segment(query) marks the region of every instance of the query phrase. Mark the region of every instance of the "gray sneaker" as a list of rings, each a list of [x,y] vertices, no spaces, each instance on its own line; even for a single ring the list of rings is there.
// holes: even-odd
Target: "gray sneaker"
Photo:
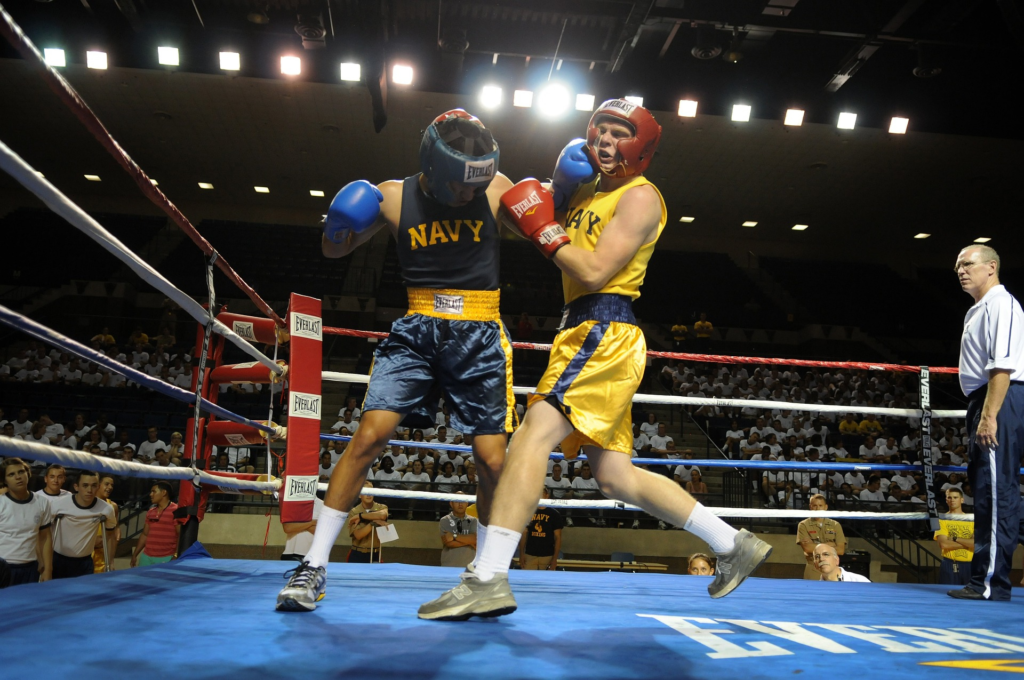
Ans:
[[[518,607],[509,586],[507,574],[496,575],[489,581],[482,581],[476,574],[472,566],[468,566],[465,572],[460,575],[461,583],[438,598],[421,606],[418,611],[419,618],[429,620],[462,621],[474,616],[487,617],[496,617],[514,612]]]
[[[302,562],[298,567],[285,573],[285,577],[290,577],[288,584],[279,593],[277,598],[276,611],[282,611],[303,612],[316,610],[316,603],[324,598],[326,590],[326,570],[322,567],[313,568],[306,562]]]
[[[736,588],[762,564],[772,552],[772,547],[745,529],[741,529],[736,536],[734,548],[727,553],[717,556],[714,581],[707,587],[711,598],[719,598],[729,594]]]

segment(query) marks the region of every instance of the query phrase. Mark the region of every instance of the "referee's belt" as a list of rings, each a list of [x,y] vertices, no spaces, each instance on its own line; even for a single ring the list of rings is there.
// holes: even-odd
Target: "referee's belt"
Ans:
[[[378,553],[380,548],[374,548],[371,552],[371,549],[352,546],[351,550],[365,554],[374,553]]]
[[[558,330],[575,327],[587,321],[610,322],[620,322],[635,325],[636,321],[632,307],[632,298],[625,295],[602,293],[596,293],[583,296],[574,300],[563,307],[563,315]]]
[[[409,302],[408,315],[417,314],[451,320],[480,321],[500,321],[499,305],[500,301],[500,291],[417,288],[407,288]]]

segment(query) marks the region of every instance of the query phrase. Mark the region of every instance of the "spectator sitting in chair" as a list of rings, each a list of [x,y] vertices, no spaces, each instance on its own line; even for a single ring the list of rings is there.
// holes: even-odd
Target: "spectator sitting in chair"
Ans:
[[[867,414],[863,420],[858,425],[858,433],[862,435],[870,435],[874,437],[877,437],[883,433],[883,426],[878,420],[877,416],[873,414]]]
[[[331,454],[327,451],[323,451],[320,456],[320,463],[317,471],[320,482],[329,482],[330,478],[335,466],[331,459]]]
[[[650,438],[651,446],[650,451],[653,457],[663,457],[661,458],[676,457],[669,455],[670,451],[669,444],[674,444],[672,437],[667,435],[664,423],[659,423],[657,429],[657,434]]]

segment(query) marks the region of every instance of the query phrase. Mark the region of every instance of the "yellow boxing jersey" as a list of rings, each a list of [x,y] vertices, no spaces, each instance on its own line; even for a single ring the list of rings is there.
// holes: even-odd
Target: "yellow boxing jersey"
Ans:
[[[974,539],[974,522],[970,521],[964,521],[940,519],[940,529],[935,532],[935,536],[942,534],[953,540],[960,538]],[[973,557],[973,552],[965,548],[961,548],[956,550],[942,552],[943,557],[959,562],[971,562]]]
[[[639,297],[647,266],[659,238],[667,222],[667,209],[663,198],[657,188],[645,177],[639,176],[623,186],[610,192],[598,192],[600,178],[578,188],[571,199],[564,222],[565,230],[574,245],[593,252],[604,227],[615,214],[617,204],[626,191],[636,186],[649,185],[658,194],[662,212],[656,239],[643,245],[629,262],[613,275],[604,287],[596,292],[623,295],[635,299]],[[563,273],[563,289],[566,304],[595,291],[590,291]]]

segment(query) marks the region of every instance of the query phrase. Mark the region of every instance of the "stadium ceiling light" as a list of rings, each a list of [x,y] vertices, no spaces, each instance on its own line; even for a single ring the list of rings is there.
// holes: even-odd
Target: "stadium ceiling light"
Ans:
[[[923,233],[919,233],[914,236],[915,239],[925,239],[930,237],[932,235],[929,233],[925,233],[921,232]]]
[[[643,97],[639,96],[625,96],[624,99],[638,106],[643,106]]]
[[[87,67],[93,69],[104,70],[108,68],[107,59],[107,55],[105,52],[97,51],[87,51]]]
[[[324,197],[325,195],[323,191],[321,190],[310,190],[309,193],[311,197]]]
[[[797,231],[803,231],[808,229],[808,225],[804,224],[796,224],[790,229]]]
[[[788,109],[785,114],[784,125],[791,126],[801,126],[804,118],[805,111],[797,109]]]
[[[689,216],[684,216],[680,217],[679,221],[683,223],[692,223],[695,219],[695,217]]]
[[[851,130],[855,128],[857,114],[849,112],[840,112],[837,125],[838,129],[846,129]]]
[[[413,70],[412,66],[396,64],[393,68],[392,75],[392,80],[395,84],[408,85],[413,82]]]
[[[89,181],[96,182],[100,182],[101,178],[97,175],[89,174],[87,174],[83,176]]]
[[[594,108],[595,100],[595,96],[591,94],[576,94],[575,109],[579,111],[592,111]]]
[[[499,106],[502,100],[502,88],[494,85],[488,85],[483,87],[480,97],[481,106],[486,109],[493,109]]]
[[[909,124],[909,119],[900,117],[893,117],[890,122],[889,131],[892,134],[906,134]]]
[[[532,107],[533,99],[533,92],[528,90],[515,90],[513,96],[513,107],[529,108]]]
[[[563,86],[556,83],[552,83],[547,85],[538,92],[538,108],[541,114],[548,117],[555,118],[561,116],[568,110],[570,98],[568,90]]]
[[[755,227],[759,223],[756,221],[744,221],[741,226],[746,227]]]
[[[256,193],[267,194],[269,193],[269,189],[268,187],[260,186],[254,186],[254,189]]]
[[[751,106],[747,105],[735,104],[732,109],[731,120],[735,122],[745,122],[749,121],[751,112]]]
[[[678,115],[681,117],[688,117],[692,118],[696,116],[697,112],[698,102],[693,100],[679,100]]]
[[[55,67],[66,67],[66,59],[64,50],[57,48],[46,48],[44,51],[44,59],[47,65]]]
[[[347,62],[342,62],[340,65],[340,78],[342,81],[353,82],[358,82],[361,78],[361,67],[359,63]]]
[[[208,190],[212,190],[214,187],[211,183],[201,182],[199,182],[198,185],[200,189]]]
[[[160,65],[169,66],[179,66],[179,51],[177,47],[162,46],[158,46],[158,61]]]
[[[227,71],[240,71],[240,54],[236,52],[219,52],[220,68]]]
[[[991,237],[979,237],[975,239],[974,240],[975,243],[987,243],[991,241]]]
[[[283,56],[281,59],[281,73],[284,75],[299,75],[301,72],[301,62],[300,58],[293,56]]]

